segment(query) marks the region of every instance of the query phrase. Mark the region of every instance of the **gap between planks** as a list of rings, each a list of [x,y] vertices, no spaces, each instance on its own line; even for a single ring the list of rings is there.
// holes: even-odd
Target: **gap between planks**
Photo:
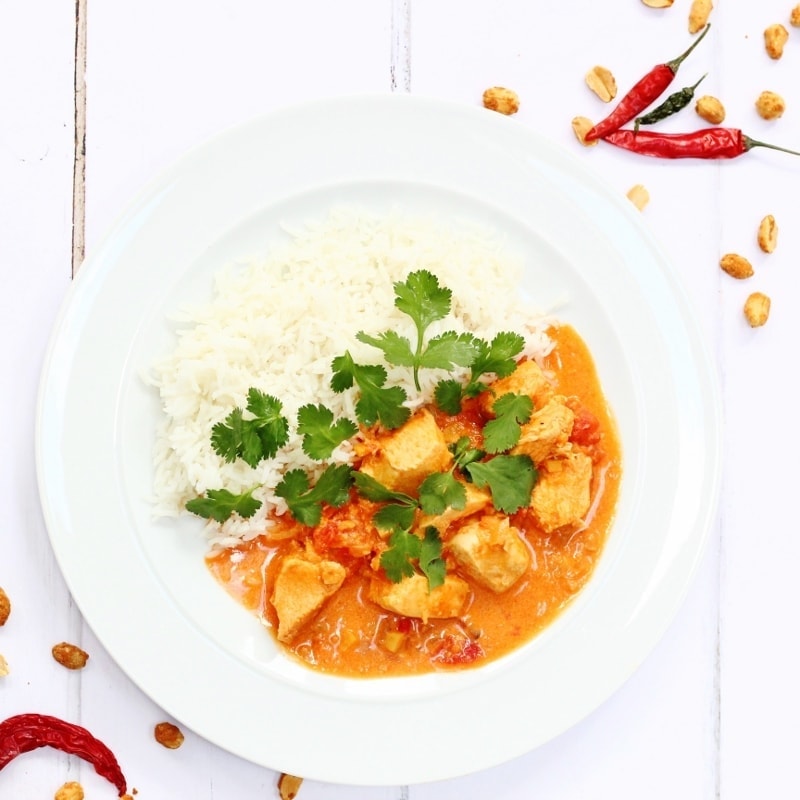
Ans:
[[[390,83],[391,92],[409,93],[411,88],[411,49],[410,45],[411,11],[411,0],[392,0],[391,23]]]
[[[86,159],[86,40],[87,26],[86,22],[87,0],[75,0],[75,43],[74,66],[74,152],[73,175],[72,220],[71,275],[74,278],[84,258],[85,250],[85,189]]]

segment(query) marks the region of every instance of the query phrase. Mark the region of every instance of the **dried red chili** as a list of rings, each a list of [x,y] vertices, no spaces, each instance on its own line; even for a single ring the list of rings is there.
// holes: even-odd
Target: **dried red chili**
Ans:
[[[675,59],[655,66],[632,87],[608,116],[589,130],[583,139],[587,142],[602,138],[619,129],[643,111],[662,94],[674,79],[681,64],[701,41],[711,27],[707,24],[703,32],[687,50]]]
[[[0,723],[0,771],[19,755],[41,747],[49,746],[69,754],[76,755],[93,765],[96,772],[113,784],[117,789],[120,797],[127,792],[126,780],[114,755],[109,748],[86,729],[52,716],[36,714],[20,714],[9,718]]]
[[[605,136],[604,140],[618,147],[646,156],[670,159],[686,158],[707,159],[730,159],[738,157],[756,147],[763,147],[800,156],[800,152],[754,140],[735,128],[709,127],[686,133],[665,133],[628,129],[621,129]]]

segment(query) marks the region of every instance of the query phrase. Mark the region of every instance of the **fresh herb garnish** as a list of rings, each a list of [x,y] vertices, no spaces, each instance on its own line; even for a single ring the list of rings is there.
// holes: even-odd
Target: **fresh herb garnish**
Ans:
[[[410,409],[403,405],[407,399],[406,391],[399,387],[385,387],[387,376],[386,369],[380,365],[362,365],[355,363],[350,353],[346,351],[344,355],[335,358],[332,363],[333,375],[331,381],[331,388],[338,393],[346,390],[357,384],[361,394],[355,406],[356,416],[363,425],[369,426],[379,421],[387,429],[393,429],[401,426],[411,415]]]
[[[419,270],[409,274],[404,282],[399,281],[394,284],[396,308],[412,318],[416,331],[416,341],[413,346],[409,339],[391,331],[386,331],[376,336],[369,335],[362,331],[357,334],[358,340],[381,350],[387,362],[393,365],[412,367],[415,386],[420,391],[419,370],[423,367],[437,369],[451,369],[455,366],[470,366],[476,357],[475,337],[471,334],[448,331],[433,337],[426,344],[425,333],[432,323],[445,318],[450,313],[452,292],[439,284],[438,278],[427,270]]]
[[[312,527],[318,525],[321,519],[323,502],[336,508],[345,504],[349,498],[349,490],[352,483],[351,468],[347,465],[329,465],[312,487],[308,475],[301,469],[294,469],[287,472],[275,489],[275,494],[285,500],[290,511],[295,519],[302,524]]]
[[[361,496],[376,503],[386,503],[373,515],[373,522],[380,530],[391,531],[410,529],[413,524],[415,511],[419,504],[415,498],[407,494],[391,490],[369,475],[359,471],[353,471],[354,486]]]
[[[452,470],[445,472],[439,472],[430,474],[424,479],[419,488],[419,501],[421,509],[425,514],[434,515],[443,514],[448,507],[458,510],[463,509],[466,503],[466,491],[464,485],[454,477]]]
[[[302,449],[310,457],[317,460],[323,460],[330,457],[334,449],[340,444],[355,435],[358,430],[357,425],[351,420],[344,418],[334,421],[334,415],[332,411],[323,405],[308,404],[301,407],[298,412],[298,423],[297,430],[303,437]]]
[[[374,515],[374,525],[393,534],[410,531],[417,509],[430,516],[444,513],[447,508],[462,509],[466,502],[465,484],[454,476],[457,469],[480,487],[489,486],[496,509],[509,512],[528,504],[535,473],[532,462],[524,456],[497,455],[489,461],[482,461],[487,454],[503,454],[518,442],[521,427],[530,417],[533,401],[523,395],[505,394],[494,403],[495,418],[484,426],[484,450],[472,448],[466,436],[450,447],[454,461],[449,471],[430,474],[421,483],[417,498],[391,491],[363,473],[355,472],[345,465],[328,466],[314,485],[302,469],[288,471],[274,491],[287,502],[291,514],[302,524],[313,526],[320,522],[324,502],[336,507],[346,503],[352,483],[363,496],[383,505]],[[482,378],[489,373],[501,378],[513,373],[525,340],[518,333],[500,332],[489,342],[470,334],[447,331],[425,340],[430,325],[451,313],[452,294],[431,271],[417,270],[394,284],[395,306],[413,320],[416,331],[415,343],[391,330],[372,337],[361,330],[356,338],[382,351],[388,364],[412,368],[415,385],[420,390],[419,372],[421,368],[451,370],[457,366],[470,368],[466,384],[452,378],[439,381],[434,394],[438,407],[451,414],[459,413],[464,397],[474,397],[487,388]],[[230,463],[241,457],[251,468],[274,456],[289,440],[289,422],[282,413],[282,401],[255,388],[248,389],[246,408],[235,407],[225,419],[212,427],[211,442],[214,451]],[[406,390],[399,386],[386,386],[388,372],[381,364],[357,364],[348,350],[332,361],[331,389],[339,393],[356,386],[360,392],[354,408],[357,421],[366,428],[379,422],[387,431],[401,427],[411,416]],[[306,404],[297,413],[297,432],[302,438],[303,453],[319,462],[330,458],[335,448],[358,432],[357,422],[346,418],[335,419],[333,411],[322,405]],[[221,488],[186,503],[187,510],[222,523],[234,512],[245,518],[253,515],[261,505],[249,491],[237,496]]]
[[[456,442],[449,445],[448,447],[454,458],[454,466],[462,470],[469,464],[475,461],[478,461],[485,457],[486,453],[480,449],[471,447],[470,439],[466,436],[462,436]]]
[[[209,489],[203,497],[194,498],[186,502],[185,506],[188,511],[201,517],[223,523],[234,513],[243,518],[252,517],[261,505],[261,501],[252,497],[252,489],[240,494],[234,494],[226,489]]]
[[[395,530],[389,540],[389,548],[381,555],[380,563],[390,581],[396,583],[417,573],[416,566],[427,579],[429,591],[444,584],[446,571],[444,559],[442,557],[442,543],[438,530],[432,526],[427,526],[423,539],[407,530]]]
[[[533,408],[533,403],[530,396],[510,392],[503,395],[494,402],[493,409],[495,418],[487,422],[483,429],[484,445],[488,453],[499,453],[510,449],[516,445],[521,435],[521,425],[529,422]]]
[[[487,461],[471,463],[464,468],[466,472],[478,488],[488,487],[491,493],[493,504],[497,510],[511,514],[529,505],[534,484],[537,476],[537,472],[530,457],[526,455],[498,455]]]
[[[223,422],[219,422],[212,427],[211,442],[214,451],[228,462],[232,462],[241,457],[250,467],[256,467],[261,460],[274,457],[280,447],[287,443],[289,436],[289,422],[282,414],[282,404],[278,399],[255,388],[250,388],[247,395],[246,411],[238,407],[229,413]]]
[[[465,385],[454,379],[444,379],[437,384],[434,395],[437,406],[442,410],[452,415],[459,413],[462,400],[467,397],[475,397],[486,389],[486,384],[480,379],[487,374],[493,374],[499,377],[505,377],[513,373],[517,365],[516,358],[524,348],[525,342],[521,335],[511,332],[499,332],[490,343],[474,336],[475,357],[470,364],[470,377]]]

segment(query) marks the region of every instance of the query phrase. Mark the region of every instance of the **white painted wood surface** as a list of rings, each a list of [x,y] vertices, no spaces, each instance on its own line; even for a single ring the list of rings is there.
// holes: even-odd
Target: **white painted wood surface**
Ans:
[[[0,320],[6,344],[0,353],[3,458],[0,462],[0,582],[13,600],[12,617],[0,631],[0,649],[12,670],[0,683],[0,716],[39,710],[85,724],[114,748],[141,800],[184,797],[219,800],[277,797],[275,773],[242,761],[189,733],[182,749],[170,752],[153,743],[150,728],[164,716],[107,656],[75,609],[51,552],[38,504],[33,449],[37,378],[50,329],[84,242],[88,255],[134,193],[179,155],[215,133],[255,115],[307,99],[364,92],[406,91],[477,105],[486,87],[506,84],[521,95],[518,121],[568,147],[621,193],[642,182],[652,195],[644,218],[673,262],[719,367],[726,426],[725,472],[719,518],[691,589],[662,641],[625,686],[578,726],[533,753],[479,774],[424,786],[368,788],[304,783],[300,798],[448,800],[466,797],[640,800],[733,800],[800,796],[797,770],[800,650],[795,616],[800,604],[800,530],[795,507],[800,432],[796,423],[796,344],[800,339],[800,159],[759,149],[731,163],[666,162],[639,158],[604,145],[583,150],[573,137],[569,120],[578,113],[597,119],[608,109],[587,90],[582,76],[595,63],[612,69],[623,92],[654,63],[672,58],[687,44],[688,0],[658,11],[635,0],[614,3],[428,0],[197,1],[165,0],[0,3],[0,262],[3,278]],[[682,68],[673,87],[685,86],[709,71],[701,91],[720,96],[728,111],[727,123],[758,139],[800,148],[800,29],[788,26],[792,0],[739,3],[718,1],[707,41]],[[89,797],[111,797],[109,786],[80,761],[44,749],[17,759],[0,773],[0,798],[50,798],[65,780],[81,780]],[[68,674],[50,658],[50,646],[60,640],[76,641],[91,653],[89,668]],[[742,319],[743,298],[756,288],[773,296],[772,317],[764,328],[752,331]],[[757,275],[745,283],[733,281],[716,267],[720,254],[738,250],[752,260]],[[754,99],[763,88],[779,91],[788,101],[784,118],[766,123],[755,114]],[[780,226],[779,247],[771,256],[759,252],[754,238],[758,221],[771,212]],[[763,29],[780,21],[791,31],[783,59],[773,61],[763,52]],[[75,122],[82,126],[85,112],[85,184],[76,166]],[[691,108],[662,126],[668,131],[700,125]]]

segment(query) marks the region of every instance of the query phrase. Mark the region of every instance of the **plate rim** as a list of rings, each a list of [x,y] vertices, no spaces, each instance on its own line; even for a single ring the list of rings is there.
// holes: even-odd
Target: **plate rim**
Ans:
[[[51,545],[72,594],[74,578],[63,565],[63,534],[59,537],[56,504],[46,468],[48,437],[45,417],[52,399],[46,395],[58,368],[55,362],[56,352],[77,323],[70,316],[81,310],[80,301],[93,287],[93,283],[103,264],[111,263],[108,254],[115,246],[134,213],[194,160],[202,157],[212,143],[222,143],[235,132],[275,119],[340,113],[356,106],[375,109],[386,106],[409,109],[401,113],[443,115],[490,125],[501,137],[506,130],[513,137],[527,140],[533,150],[540,149],[555,155],[593,185],[593,190],[612,203],[616,213],[622,213],[664,270],[662,277],[670,286],[678,309],[684,318],[688,336],[696,347],[695,357],[705,383],[705,401],[714,423],[706,434],[711,446],[705,451],[712,468],[710,502],[706,504],[703,519],[695,523],[700,532],[694,545],[691,568],[686,570],[681,586],[673,594],[671,608],[661,613],[659,626],[651,631],[649,640],[638,645],[636,662],[612,691],[553,734],[552,738],[587,716],[624,683],[647,656],[664,633],[683,602],[705,548],[718,507],[722,465],[721,403],[716,375],[710,355],[691,312],[688,298],[663,251],[644,224],[614,195],[610,187],[568,151],[512,120],[496,117],[462,104],[409,95],[358,95],[307,102],[271,112],[228,129],[191,149],[150,181],[128,204],[87,258],[68,290],[56,318],[44,358],[37,397],[35,443],[37,478],[41,501]],[[426,767],[388,774],[389,780],[381,780],[378,771],[367,772],[363,781],[359,774],[317,766],[303,771],[308,777],[331,782],[370,785],[392,785],[418,783],[458,776],[490,767],[528,751],[530,747],[522,743],[509,747],[507,757],[484,764],[472,753],[458,760],[459,766],[446,769]],[[228,742],[219,740],[209,731],[197,730],[200,735],[227,750],[239,754]],[[152,692],[129,674],[124,665],[116,663],[150,697]],[[88,615],[79,603],[84,620],[94,630],[91,610]],[[169,704],[159,699],[158,703],[170,712]],[[267,767],[278,770],[281,766],[263,763]]]

